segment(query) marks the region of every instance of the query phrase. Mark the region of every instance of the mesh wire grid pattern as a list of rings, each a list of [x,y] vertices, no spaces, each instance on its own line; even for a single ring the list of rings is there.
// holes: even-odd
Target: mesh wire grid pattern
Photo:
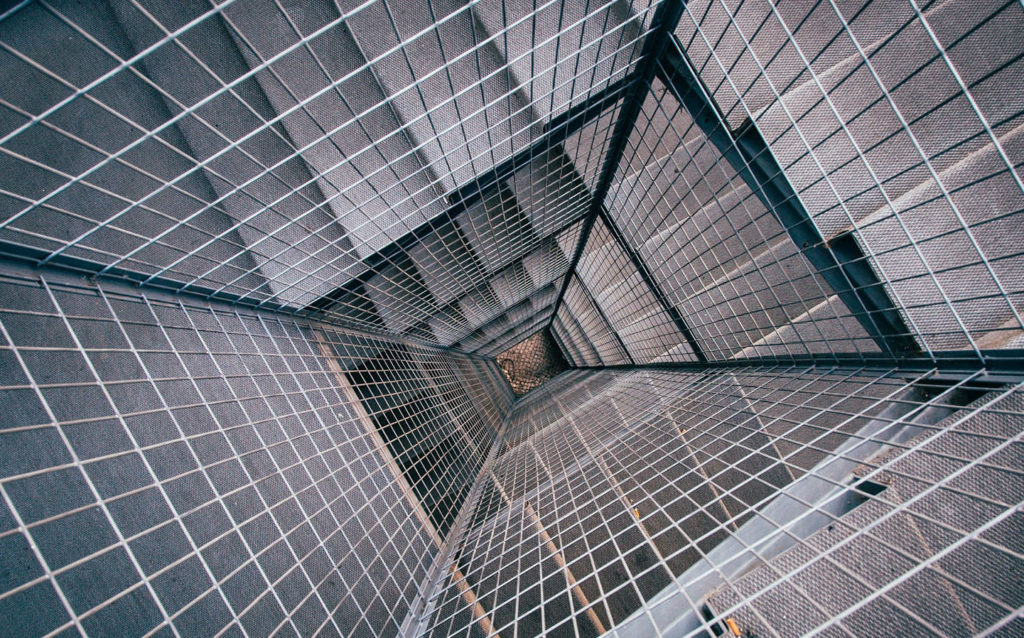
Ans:
[[[0,253],[43,268],[0,263],[0,391],[5,397],[0,435],[0,635],[617,635],[1021,634],[1020,395],[1022,340],[1022,119],[1024,3],[962,0],[595,2],[225,0],[220,2],[26,0],[0,13]],[[494,358],[537,333],[547,334],[571,367],[624,369],[564,372],[517,400]]]
[[[801,254],[779,222],[739,176],[738,171],[714,147],[660,80],[655,79],[630,142],[633,153],[623,165],[624,174],[611,195],[610,213],[632,249],[639,252],[669,300],[686,318],[703,350],[711,359],[780,355],[811,352],[867,352],[877,349],[839,300],[832,300],[837,309],[827,304],[831,291]],[[821,334],[819,327],[833,321],[838,326]],[[666,318],[660,325],[671,327]]]
[[[613,627],[621,636],[730,634],[734,626],[745,635],[790,635],[830,631],[846,635],[973,634],[985,629],[1019,627],[1022,598],[1020,421],[1023,396],[1021,382],[980,373],[966,376],[859,369],[764,369],[717,372],[568,372],[518,404],[510,415],[500,454],[487,469],[464,536],[450,552],[453,567],[440,586],[428,635],[598,635]],[[466,604],[465,589],[473,590],[475,607]]]
[[[869,264],[875,281],[860,279],[843,266],[853,288],[882,285],[918,348],[926,353],[945,350],[1019,347],[1022,327],[1020,314],[1022,203],[1020,128],[1024,106],[1001,89],[1003,83],[1017,84],[1024,61],[1024,16],[1018,3],[872,2],[844,6],[829,1],[805,4],[746,3],[739,9],[717,2],[689,3],[676,30],[676,61],[693,69],[716,126],[728,129],[750,166],[769,158],[782,170],[820,238],[844,262],[838,245],[848,245],[857,260]],[[782,318],[755,323],[777,327],[777,334],[728,342],[739,329],[715,326],[715,350],[725,356],[744,346],[741,357],[762,352],[864,350],[863,333],[849,318],[850,313],[802,262],[794,266],[791,247],[777,248],[778,228],[725,162],[698,158],[707,145],[687,118],[676,121],[677,105],[663,99],[661,121],[667,118],[685,156],[674,163],[681,176],[657,208],[680,211],[671,204],[697,190],[696,202],[684,206],[703,224],[729,221],[745,248],[716,251],[712,233],[686,234],[686,244],[705,260],[693,275],[685,272],[693,266],[658,257],[651,266],[694,283],[664,286],[712,316],[693,329],[718,322],[720,300],[698,301],[708,287],[734,286],[739,289],[725,297],[747,299],[745,314],[782,314]],[[758,274],[743,278],[769,284],[761,287],[718,274],[719,270]],[[760,149],[750,149],[751,122],[761,139]],[[695,283],[697,276],[716,277],[713,285]],[[639,157],[646,167],[655,154],[645,150]]]
[[[512,400],[492,362],[266,314],[242,312],[224,305],[186,302],[159,293],[141,294],[118,284],[89,285],[58,275],[41,280],[6,272],[0,285],[4,399],[8,409],[0,435],[5,589],[2,601],[5,635],[28,635],[71,628],[96,636],[172,629],[178,635],[292,633],[297,634],[394,635],[416,596],[448,524],[482,463]]]
[[[519,397],[525,394],[566,370],[568,366],[558,344],[548,331],[544,330],[534,334],[497,356],[496,360],[514,393]]]
[[[1024,109],[1003,87],[1018,83],[1024,50],[1024,20],[1019,3],[967,4],[951,1],[925,4],[897,1],[837,6],[833,3],[688,3],[658,68],[605,202],[623,241],[647,267],[669,306],[679,311],[701,352],[712,360],[816,354],[869,354],[893,347],[885,338],[901,340],[901,349],[931,355],[944,351],[1019,348],[1021,335],[1022,153],[1017,135]],[[687,355],[667,349],[660,360],[682,360]],[[673,324],[664,317],[657,324],[670,333]],[[620,281],[631,272],[619,266]]]
[[[474,295],[492,296],[489,284],[524,266],[537,281],[519,281],[515,295],[530,297],[552,282],[549,262],[559,259],[557,236],[589,208],[586,183],[598,172],[615,109],[614,98],[632,67],[651,12],[643,3],[401,3],[370,2],[342,6],[314,2],[282,4],[271,0],[230,0],[224,3],[108,2],[89,7],[47,1],[23,3],[0,20],[0,60],[13,84],[0,97],[5,122],[0,133],[0,239],[4,252],[177,289],[190,289],[251,304],[297,312],[311,307],[348,326],[413,336],[447,346],[468,337],[479,347],[475,333],[504,313],[499,304],[480,316],[464,316]]]

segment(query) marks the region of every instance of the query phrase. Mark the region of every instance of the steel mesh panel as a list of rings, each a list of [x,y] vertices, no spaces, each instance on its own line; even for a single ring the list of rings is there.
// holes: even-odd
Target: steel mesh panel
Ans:
[[[600,311],[608,326],[619,338],[621,347],[628,351],[628,359],[636,364],[662,360],[693,361],[692,351],[664,308],[660,307],[658,301],[623,249],[611,234],[603,221],[598,220],[577,266],[577,278],[592,302]]]
[[[42,278],[7,267],[0,285],[4,396],[10,402],[0,434],[5,590],[2,600],[5,633],[28,635],[68,629],[96,635],[168,630],[187,636],[232,631],[395,635],[417,594],[459,500],[475,477],[509,405],[489,362],[266,314],[238,311],[227,306],[138,292],[116,283],[95,285],[57,274]]]
[[[593,299],[578,278],[574,276],[568,287],[559,312],[564,314],[564,321],[570,322],[570,326],[576,331],[569,340],[579,348],[586,348],[588,353],[594,357],[584,362],[597,361],[592,365],[609,364],[624,364],[630,361],[624,345],[613,330],[607,318],[600,312]]]
[[[832,2],[782,8],[758,1],[735,11],[719,2],[689,3],[676,31],[691,62],[731,129],[753,120],[826,242],[851,227],[864,254],[904,313],[917,340],[925,350],[1015,347],[1020,332],[1018,252],[994,238],[1018,233],[1022,191],[1017,134],[1022,114],[1020,106],[997,98],[1000,84],[1016,82],[1021,67],[1020,8],[1004,2],[991,4],[875,2],[841,9]]]
[[[774,215],[768,210],[660,80],[655,81],[628,144],[627,158],[609,195],[609,215],[621,229],[626,242],[649,267],[654,281],[686,320],[704,354],[710,359],[840,352],[869,352],[878,350],[842,302],[809,264]],[[606,279],[628,276],[624,257],[619,266],[602,261]],[[673,326],[663,311],[651,318],[650,333],[657,326],[668,332]],[[685,350],[682,357],[670,353],[667,359],[685,360]]]
[[[116,0],[88,3],[23,0],[0,12],[0,635],[420,636],[1015,635],[1021,631],[1020,437],[1022,429],[1021,100],[1024,6],[1019,2],[879,0],[850,4],[647,0],[438,1]]]
[[[564,371],[568,366],[554,338],[545,330],[531,336],[498,355],[496,359],[514,392],[519,396],[523,395]]]
[[[459,299],[473,293],[506,264],[528,255],[585,214],[590,199],[583,181],[603,159],[601,144],[614,120],[614,98],[635,60],[652,8],[621,3],[568,6],[550,2],[528,7],[495,2],[468,6],[374,2],[348,7],[237,0],[216,8],[200,3],[110,3],[91,13],[74,6],[29,3],[6,14],[0,25],[0,48],[13,85],[0,98],[9,119],[1,133],[4,207],[0,236],[6,253],[179,290],[188,289],[259,307],[318,313],[337,323],[450,345],[478,328],[453,311]]]
[[[676,372],[590,373],[538,391],[511,412],[500,454],[491,467],[472,522],[449,555],[479,601],[493,601],[496,610],[486,616],[494,631],[534,634],[558,629],[590,635],[615,627],[620,635],[692,635],[725,629],[726,620],[755,635],[788,635],[833,627],[864,635],[879,623],[956,635],[1011,620],[1017,611],[1019,590],[1005,571],[1021,561],[1014,535],[1020,468],[1011,451],[1019,437],[1019,384],[984,375],[953,378],[931,373],[909,375],[859,369],[805,370],[762,369],[711,374]],[[465,634],[479,620],[456,611],[465,608],[451,575],[444,577],[428,634]],[[513,598],[518,607],[498,610]],[[518,580],[512,573],[538,575]]]

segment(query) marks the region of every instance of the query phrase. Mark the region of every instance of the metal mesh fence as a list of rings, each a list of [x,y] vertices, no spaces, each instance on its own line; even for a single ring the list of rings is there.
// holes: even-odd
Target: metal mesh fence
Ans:
[[[426,627],[428,635],[482,635],[482,620],[460,595],[468,587],[486,613],[486,631],[504,635],[598,635],[614,627],[618,635],[796,635],[812,632],[870,635],[930,634],[963,635],[1020,623],[1020,464],[1014,450],[1019,447],[1022,391],[1020,382],[982,373],[963,376],[862,369],[759,368],[735,372],[613,372],[567,373],[513,408],[498,456],[485,470],[467,529],[447,554],[453,571],[442,576],[433,617]]]
[[[677,28],[678,50],[672,64],[687,67],[685,74],[700,81],[689,89],[701,93],[716,127],[725,128],[747,165],[770,163],[782,171],[813,229],[806,241],[822,241],[849,282],[829,282],[834,294],[851,299],[844,287],[885,292],[887,306],[899,310],[900,324],[884,306],[865,305],[870,321],[858,317],[869,333],[892,323],[913,338],[908,347],[925,352],[1018,347],[1021,334],[1019,261],[1021,198],[1024,191],[1018,168],[1021,158],[1017,136],[1024,110],[1019,100],[1007,99],[1002,87],[1020,76],[1024,19],[1019,3],[909,2],[869,2],[847,7],[828,2],[778,7],[770,3],[748,3],[740,10],[718,2],[690,3]],[[847,314],[861,312],[851,300],[845,311],[817,298],[800,301],[806,308],[803,324],[813,324],[815,336],[801,341],[831,340]],[[800,337],[790,333],[768,342],[775,349]],[[831,291],[806,283],[802,287],[826,298]],[[798,243],[812,263],[814,248]],[[734,197],[753,204],[741,189]],[[749,218],[765,219],[755,207]],[[771,258],[770,264],[783,264],[781,255]],[[861,277],[853,268],[863,263]]]
[[[5,414],[0,437],[4,594],[0,601],[5,635],[29,635],[68,630],[95,635],[146,634],[161,630],[187,635],[292,633],[296,634],[393,635],[403,622],[447,530],[488,451],[512,399],[492,362],[268,314],[132,290],[118,284],[86,285],[74,278],[9,272],[0,282]]]
[[[447,346],[469,337],[472,349],[482,345],[478,333],[506,311],[498,302],[481,313],[465,308],[480,296],[509,300],[509,293],[490,289],[525,267],[529,274],[514,281],[516,298],[535,296],[557,277],[560,240],[589,209],[587,182],[599,170],[614,114],[651,14],[647,6],[618,3],[457,4],[367,2],[344,7],[321,3],[232,0],[213,7],[203,2],[103,2],[94,7],[45,2],[20,3],[0,20],[0,61],[11,84],[0,98],[5,120],[0,135],[0,247],[4,253],[292,313],[314,310],[343,325],[413,336]]]
[[[1003,1],[535,0],[223,0],[22,0],[0,10],[0,635],[371,636],[1017,635],[1024,632],[1021,508],[1024,354],[1024,136],[1024,2]]]

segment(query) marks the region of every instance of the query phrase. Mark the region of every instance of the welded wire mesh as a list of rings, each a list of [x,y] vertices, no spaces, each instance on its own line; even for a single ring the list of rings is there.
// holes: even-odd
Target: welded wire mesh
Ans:
[[[516,396],[521,396],[538,387],[567,369],[568,365],[558,345],[547,330],[538,332],[501,353],[495,359]]]
[[[1024,14],[1015,3],[877,2],[842,8],[831,2],[780,7],[767,3],[748,3],[737,12],[718,1],[689,4],[677,29],[680,43],[731,130],[752,119],[767,143],[765,151],[775,157],[826,243],[851,228],[860,250],[901,311],[918,345],[925,351],[1015,347],[1021,331],[1019,276],[1022,184],[1017,133],[1023,115],[1022,104],[999,88],[1017,83],[1022,65]]]
[[[630,160],[621,165],[623,174],[610,196],[609,212],[629,245],[649,267],[655,281],[686,320],[704,354],[712,359],[833,352],[870,352],[878,349],[821,279],[774,216],[745,183],[661,81],[656,79],[630,139]],[[657,324],[665,330],[673,328],[667,317],[659,314]],[[606,278],[615,279],[614,265],[606,264]]]
[[[576,366],[626,364],[631,363],[630,356],[620,338],[613,330],[607,318],[583,282],[574,274],[567,286],[563,300],[558,309],[559,314],[554,325],[556,334],[560,334],[567,346],[572,348],[575,353],[573,360]]]
[[[112,2],[90,7],[44,1],[25,3],[5,13],[0,25],[0,60],[11,83],[0,96],[5,115],[0,137],[0,191],[4,196],[0,235],[3,252],[176,289],[188,289],[262,307],[300,311],[309,307],[340,323],[451,345],[497,317],[463,317],[460,301],[478,292],[518,260],[545,260],[555,244],[547,241],[584,215],[590,203],[585,182],[600,169],[616,97],[625,84],[652,11],[643,3],[478,3],[442,7],[430,2],[370,2],[345,6],[253,0],[232,0],[213,7],[200,2]],[[543,280],[521,290],[525,297],[551,283]]]
[[[491,362],[270,314],[131,290],[118,284],[88,285],[67,276],[5,272],[0,283],[0,334],[5,411],[0,436],[0,532],[4,569],[0,610],[4,634],[24,636],[75,630],[94,636],[169,631],[181,635],[320,633],[394,635],[403,621],[513,398]]]
[[[427,632],[432,635],[480,635],[483,618],[466,604],[462,591],[471,589],[493,633],[523,635],[550,633],[597,635],[615,626],[620,635],[709,635],[737,627],[747,635],[795,635],[829,628],[858,635],[906,632],[962,635],[1017,621],[1020,599],[1020,463],[1015,450],[1019,447],[1022,391],[1020,381],[982,373],[963,376],[861,369],[764,369],[729,372],[627,372],[567,373],[512,409],[500,454],[486,470],[466,533],[450,552],[454,572],[446,573]]]
[[[659,360],[680,361],[695,361],[693,353],[680,330],[652,291],[649,282],[643,278],[629,258],[624,247],[616,239],[603,221],[598,219],[577,266],[577,279],[580,291],[586,296],[605,322],[609,331],[618,336],[618,344],[625,351],[630,362],[641,364]]]
[[[701,353],[711,360],[754,357],[797,357],[813,354],[924,354],[1018,348],[1021,331],[1020,304],[1021,152],[1015,136],[1023,111],[1009,86],[1017,84],[1024,47],[1024,15],[1019,4],[871,2],[847,8],[828,2],[786,5],[750,1],[737,7],[711,1],[687,4],[653,79],[605,202],[624,243],[648,269],[665,307],[676,308]],[[605,258],[596,268],[582,263],[580,273],[611,271],[607,278],[625,282],[634,268]],[[673,322],[661,315],[644,332],[671,331]]]
[[[0,480],[0,635],[419,636],[646,635],[958,635],[1021,633],[1022,337],[1022,216],[1024,3],[881,0],[860,3],[678,0],[399,2],[28,0],[0,10]]]
[[[427,633],[437,635],[494,633],[596,635],[614,627],[622,635],[796,635],[811,632],[966,635],[1019,625],[1018,534],[1020,460],[1010,453],[1020,435],[1019,378],[990,379],[983,373],[943,378],[934,372],[815,371],[792,389],[791,371],[707,372],[632,374],[611,380],[596,374],[592,393],[578,394],[590,381],[571,375],[513,411],[499,456],[477,486],[477,500],[461,540],[447,552],[454,570],[441,576]],[[689,3],[654,79],[609,188],[607,217],[598,216],[552,324],[554,333],[576,365],[684,360],[696,350],[709,359],[926,353],[1015,347],[1022,326],[1015,300],[1019,275],[1020,183],[1012,134],[1021,103],[1002,111],[998,134],[967,77],[1008,80],[1023,52],[1018,2],[991,9],[939,2],[924,11],[898,2],[906,20],[884,19],[886,2],[845,15],[832,4],[789,5]],[[881,44],[865,48],[845,21],[859,19]],[[839,120],[823,125],[813,110],[828,107]],[[946,27],[942,19],[967,9],[972,15]],[[953,134],[942,130],[965,116],[972,122]],[[845,157],[839,133],[847,135],[857,155]],[[893,162],[892,140],[909,140]],[[784,72],[803,77],[777,89]],[[967,110],[936,113],[956,101]],[[940,45],[928,19],[945,33]],[[467,588],[478,606],[466,607]],[[791,194],[776,187],[780,174]]]

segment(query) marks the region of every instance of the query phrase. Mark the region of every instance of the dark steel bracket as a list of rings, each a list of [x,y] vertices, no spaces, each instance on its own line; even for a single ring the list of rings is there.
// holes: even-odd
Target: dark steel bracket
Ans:
[[[667,48],[657,69],[657,76],[672,92],[710,142],[733,167],[756,195],[775,216],[805,257],[845,304],[882,351],[897,359],[919,355],[920,348],[872,267],[852,231],[846,231],[826,241],[817,229],[773,155],[756,125],[749,119],[734,131],[729,130],[719,108],[695,72],[680,42],[670,34],[673,45]]]
[[[616,170],[621,162],[628,139],[636,123],[659,61],[664,54],[672,37],[672,33],[682,14],[685,3],[681,0],[663,0],[652,17],[651,30],[646,39],[631,84],[624,98],[623,104],[610,139],[608,151],[593,193],[590,208],[584,222],[574,255],[570,263],[569,272],[574,272],[582,256],[595,222],[602,208]],[[555,313],[563,301],[569,282],[567,277],[554,303]]]
[[[622,249],[628,256],[652,294],[657,300],[665,312],[669,315],[677,329],[684,338],[699,362],[707,362],[708,360],[700,345],[692,333],[676,307],[669,300],[655,280],[652,274],[647,266],[628,243],[606,209],[602,206],[600,212],[600,216],[616,241]]]

